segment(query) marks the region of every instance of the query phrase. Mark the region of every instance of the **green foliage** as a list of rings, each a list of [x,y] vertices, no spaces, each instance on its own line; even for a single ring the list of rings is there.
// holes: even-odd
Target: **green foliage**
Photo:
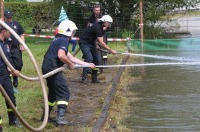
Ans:
[[[86,27],[88,18],[91,14],[91,8],[94,3],[92,0],[79,1],[65,0],[52,0],[49,2],[35,2],[37,3],[31,2],[5,2],[5,8],[9,8],[13,13],[15,20],[19,21],[26,30],[30,31],[33,27],[37,25],[41,28],[55,28],[51,26],[59,17],[61,6],[64,6],[65,11],[66,11],[69,18],[76,23],[79,30],[75,35],[80,36],[83,29]],[[100,5],[102,6],[102,10],[113,17],[114,23],[110,30],[113,33],[110,33],[110,37],[123,37],[126,32],[136,32],[137,29],[140,22],[140,12],[139,0],[126,0],[126,2],[123,0],[117,0],[113,1],[107,0],[99,0]],[[143,0],[143,19],[145,34],[144,38],[153,38],[156,36],[150,32],[150,33],[145,29],[152,29],[152,27],[155,27],[155,23],[162,19],[168,12],[173,10],[176,8],[184,7],[188,7],[196,4],[199,0],[188,1],[184,0]],[[134,37],[137,38],[140,36],[138,31]],[[157,36],[158,35],[162,32],[158,32]]]
[[[3,2],[27,2],[27,0],[6,0]]]
[[[32,3],[34,2],[29,3],[27,2],[28,3],[11,2],[13,3],[7,2],[9,3],[5,3],[5,9],[9,9],[12,11],[14,20],[15,20],[21,23],[21,24],[25,29],[29,29],[36,25],[39,25],[44,26],[42,25],[48,26],[54,22],[57,18],[59,15],[59,10],[58,10],[51,6],[51,3],[43,2]]]
[[[147,26],[144,28],[145,39],[151,38],[152,39],[161,39],[172,38],[175,37],[171,35],[166,33],[163,29],[162,27]]]
[[[21,24],[26,30],[30,31],[34,26],[38,26],[41,28],[47,28],[49,29],[54,28],[53,25],[58,19],[60,14],[60,10],[63,4],[65,10],[66,10],[68,17],[76,23],[79,29],[81,28],[85,28],[86,23],[87,22],[82,19],[82,15],[80,11],[81,9],[77,2],[72,5],[64,3],[61,1],[58,2],[27,2],[23,3],[15,2],[6,2],[5,5],[5,9],[9,9],[12,11],[14,20],[15,20],[21,23]],[[84,26],[84,27],[82,26],[83,24]]]
[[[127,38],[128,37],[133,39],[134,37],[134,33],[130,31],[126,30],[124,30],[122,34],[122,38]]]
[[[144,22],[143,20],[144,25],[144,29],[148,29],[153,27],[155,23],[159,21],[160,20],[162,16],[164,16],[171,11],[177,8],[185,7],[186,8],[193,6],[200,1],[198,0],[142,0],[143,2],[143,16]],[[126,27],[126,30],[136,30],[137,28],[137,26],[140,21],[140,0],[126,0],[126,2],[123,1],[125,0],[117,0],[113,1],[107,0],[100,0],[100,3],[103,3],[104,8],[107,8],[109,14],[111,14],[111,16],[118,17],[123,20],[130,25]],[[120,24],[116,26],[120,27],[119,28],[124,30],[124,21],[119,21],[119,19],[114,19],[114,23],[115,22]],[[147,32],[143,35],[145,35],[145,38],[154,38],[155,36],[151,32]],[[129,27],[134,23],[135,24],[133,28]],[[159,34],[161,33],[160,31]],[[116,11],[117,9],[117,13]]]

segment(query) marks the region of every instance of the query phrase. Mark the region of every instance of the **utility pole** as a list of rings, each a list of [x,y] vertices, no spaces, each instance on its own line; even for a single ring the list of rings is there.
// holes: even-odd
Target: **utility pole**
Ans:
[[[142,47],[143,49],[143,41],[144,37],[143,30],[143,2],[144,1],[140,0],[140,27],[141,37]]]

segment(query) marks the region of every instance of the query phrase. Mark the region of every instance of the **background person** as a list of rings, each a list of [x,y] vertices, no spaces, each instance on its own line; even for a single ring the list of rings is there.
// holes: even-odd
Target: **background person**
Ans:
[[[20,44],[16,38],[12,35],[11,36],[9,39],[8,43],[10,47],[10,53],[11,63],[15,69],[21,71],[22,67],[23,67],[22,52],[23,50],[24,52],[24,49],[22,45],[20,48]],[[24,42],[25,40],[24,36],[23,33],[24,35],[24,30],[21,25],[17,21],[13,21],[12,16],[13,18],[13,16],[10,10],[5,10],[4,13],[4,21],[8,23],[9,23],[9,25],[20,37]],[[13,86],[16,88],[18,85],[18,77],[13,75]]]
[[[93,8],[93,12],[91,16],[89,17],[87,26],[92,26],[94,23],[99,21],[99,19],[103,16],[102,13],[100,5],[94,5]],[[100,53],[99,57],[100,57],[99,61],[100,61],[99,63],[103,65],[107,65],[108,58],[107,53],[99,51],[98,52],[99,55]],[[107,37],[108,35],[106,31],[108,30],[108,27],[104,27],[103,32],[103,39],[104,43],[108,44],[107,43]],[[97,41],[96,44],[99,49],[100,47],[101,49],[100,43],[99,45]],[[103,72],[103,68],[99,68],[101,74]]]
[[[67,64],[70,70],[74,69],[75,68],[75,64],[86,65],[94,69],[95,65],[91,63],[87,63],[72,56],[72,55],[69,51],[68,53],[69,39],[71,37],[73,37],[77,29],[75,23],[69,20],[64,20],[59,24],[58,28],[58,32],[55,37],[47,51],[44,57],[42,65],[42,70],[43,74],[45,74],[64,65],[65,64]],[[66,120],[65,119],[65,113],[67,108],[70,95],[69,89],[68,88],[67,83],[63,74],[63,72],[59,72],[59,73],[53,75],[47,78],[46,79],[48,88],[49,112],[49,116],[52,109],[55,106],[56,102],[58,106],[57,109],[57,115],[56,122],[57,126],[62,125],[70,125],[71,123]],[[43,120],[44,116],[44,112],[41,119]]]
[[[88,22],[87,26],[91,26],[96,22],[103,16],[101,12],[101,8],[100,5],[94,5],[93,7],[93,11],[92,15],[88,18]]]
[[[73,38],[70,38],[69,43],[73,44],[72,45],[72,47],[71,52],[74,53],[76,48],[77,41],[72,39]]]
[[[106,49],[107,50],[113,54],[116,54],[117,52],[106,45],[106,44],[103,40],[103,29],[106,27],[110,27],[113,21],[113,19],[108,15],[104,15],[99,21],[95,23],[91,26],[86,27],[83,32],[80,38],[79,45],[84,57],[84,61],[90,63],[94,63],[95,65],[99,65],[99,57],[97,52],[96,45],[95,41],[97,40],[102,48]],[[97,80],[97,72],[98,72],[96,68],[94,69],[92,69],[92,79],[91,81],[92,83],[96,83],[100,82]],[[89,68],[83,68],[82,78],[82,82],[85,83],[87,80],[87,75],[89,72]]]

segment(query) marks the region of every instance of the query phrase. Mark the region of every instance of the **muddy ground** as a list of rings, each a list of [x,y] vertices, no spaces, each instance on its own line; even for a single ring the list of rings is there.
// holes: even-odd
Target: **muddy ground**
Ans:
[[[91,83],[89,82],[85,84],[81,82],[80,81],[80,76],[82,72],[82,69],[72,70],[74,71],[69,71],[69,70],[65,73],[68,85],[70,90],[71,96],[69,103],[69,107],[68,107],[66,115],[66,119],[74,123],[74,126],[70,126],[52,127],[54,126],[48,124],[46,128],[45,127],[45,131],[52,131],[67,132],[65,131],[74,132],[83,132],[92,131],[92,127],[94,126],[95,122],[99,115],[107,93],[112,85],[112,81],[115,76],[117,72],[117,68],[110,68],[108,69],[104,69],[102,75],[101,73],[98,77],[101,82],[96,84]],[[51,115],[54,117],[56,116],[56,109],[54,109]]]

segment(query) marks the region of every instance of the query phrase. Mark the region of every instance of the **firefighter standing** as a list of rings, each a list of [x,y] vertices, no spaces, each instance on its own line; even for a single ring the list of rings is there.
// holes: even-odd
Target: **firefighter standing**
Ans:
[[[20,44],[18,40],[12,35],[11,36],[9,39],[10,53],[11,63],[15,69],[19,70],[20,72],[22,68],[23,67],[22,52],[24,49],[22,45],[20,48]],[[20,24],[16,21],[13,21],[12,17],[13,17],[12,13],[10,12],[12,11],[6,10],[4,12],[4,18],[5,22],[9,23],[10,28],[12,28],[20,37],[23,41],[25,40],[24,37],[24,30]],[[16,88],[18,85],[18,78],[17,76],[13,76],[13,86]]]
[[[10,77],[10,72],[7,67],[1,56],[0,57],[0,83],[10,98],[15,107],[16,107],[16,100],[14,94],[14,92],[12,84]],[[1,24],[0,27],[0,45],[3,50],[3,51],[8,59],[9,61],[10,49],[8,45],[6,40],[10,37],[11,34],[10,34],[8,30],[6,30]],[[22,126],[20,125],[18,120],[16,116],[9,105],[7,101],[5,101],[6,103],[8,115],[9,121],[9,125],[12,125],[21,128]],[[13,73],[16,76],[18,76],[19,71],[17,70]],[[2,121],[2,119],[1,118],[0,121],[0,125]]]
[[[96,67],[95,66],[94,64],[84,62],[72,56],[70,52],[68,52],[69,41],[70,37],[73,37],[77,29],[75,23],[69,20],[64,20],[59,24],[58,29],[58,34],[56,34],[55,38],[52,42],[45,55],[44,58],[42,66],[42,70],[43,74],[45,74],[64,65],[66,63],[71,70],[75,68],[75,64],[86,65],[87,65],[92,68]],[[46,78],[48,88],[49,112],[49,116],[52,109],[55,105],[57,102],[57,115],[56,122],[57,126],[62,125],[70,125],[70,123],[66,120],[65,119],[65,113],[67,108],[70,95],[69,89],[68,88],[67,83],[62,72],[59,72],[50,77]],[[44,118],[44,114],[43,112],[41,120],[45,119]]]
[[[79,45],[84,57],[85,62],[92,63],[92,61],[95,65],[99,65],[99,57],[97,53],[95,41],[97,40],[102,48],[106,49],[107,50],[113,54],[114,54],[118,53],[114,50],[108,47],[104,41],[103,40],[103,29],[111,26],[113,19],[108,15],[104,15],[99,21],[95,23],[91,26],[88,26],[83,32],[80,38]],[[87,80],[87,75],[89,72],[89,68],[83,68],[82,78],[82,82],[85,83]],[[97,83],[99,82],[97,79],[97,72],[99,72],[95,69],[92,69],[92,83]]]
[[[95,5],[93,8],[93,14],[89,17],[87,26],[91,26],[96,22],[102,17],[101,11],[101,7],[99,5]]]
[[[103,16],[101,12],[101,8],[100,5],[94,5],[93,8],[93,14],[89,17],[88,22],[87,26],[88,24],[88,26],[92,26],[96,21],[97,23],[102,16]],[[107,53],[99,51],[100,56],[99,56],[100,58],[99,63],[103,65],[107,65],[108,58]],[[107,39],[108,33],[106,32],[108,28],[109,27],[104,27],[103,32],[103,39],[104,43],[108,44],[107,43]],[[101,48],[101,47],[98,43],[97,41],[96,43],[97,47]],[[102,68],[99,69],[101,74],[103,72],[103,68]]]

